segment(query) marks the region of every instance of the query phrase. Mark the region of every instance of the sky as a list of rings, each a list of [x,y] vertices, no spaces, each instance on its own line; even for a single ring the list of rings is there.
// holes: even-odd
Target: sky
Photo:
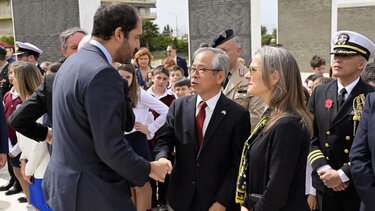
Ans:
[[[158,25],[162,32],[163,27],[169,24],[174,30],[176,27],[176,23],[177,21],[178,34],[180,35],[188,32],[188,0],[157,0],[156,6],[157,8],[153,11],[157,13],[157,18],[154,23]],[[261,24],[267,27],[270,31],[277,26],[276,19],[277,19],[276,12],[276,4],[277,0],[261,0]]]

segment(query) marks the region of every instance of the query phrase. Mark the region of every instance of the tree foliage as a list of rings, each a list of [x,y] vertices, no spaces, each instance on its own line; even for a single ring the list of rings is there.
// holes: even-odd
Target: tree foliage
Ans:
[[[1,36],[0,37],[0,42],[4,42],[10,44],[14,44],[14,37],[13,36],[3,35]]]

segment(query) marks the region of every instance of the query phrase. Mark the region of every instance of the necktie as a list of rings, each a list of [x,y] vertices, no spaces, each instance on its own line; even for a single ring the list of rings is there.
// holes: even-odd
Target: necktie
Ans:
[[[200,147],[203,141],[203,124],[205,119],[206,113],[205,114],[205,109],[207,105],[206,102],[202,101],[199,104],[200,109],[198,115],[196,117],[196,126],[198,142],[199,147]]]
[[[338,104],[338,108],[339,108],[344,104],[345,100],[345,95],[347,92],[345,88],[342,88],[339,93],[337,98]]]
[[[225,82],[224,83],[223,88],[225,89],[229,81],[232,74],[229,72],[227,77],[226,78]]]

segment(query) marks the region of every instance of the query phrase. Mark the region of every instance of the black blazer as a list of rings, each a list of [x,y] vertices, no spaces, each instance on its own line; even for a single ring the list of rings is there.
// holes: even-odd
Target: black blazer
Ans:
[[[0,74],[0,91],[3,97],[4,97],[5,93],[9,91],[10,90],[12,85],[10,83],[8,75],[8,69],[10,64],[9,63],[2,69],[4,70],[0,70],[1,71]]]
[[[311,156],[310,161],[313,169],[312,178],[313,186],[318,190],[325,193],[336,194],[332,190],[327,188],[320,179],[316,171],[320,167],[326,164],[330,165],[334,170],[342,169],[345,174],[351,179],[350,167],[349,166],[349,154],[354,137],[353,130],[354,124],[352,110],[353,112],[353,102],[354,98],[361,94],[367,95],[369,93],[375,91],[375,89],[360,79],[340,109],[338,109],[337,102],[337,81],[319,86],[314,90],[309,102],[309,110],[314,116],[314,134],[311,143],[309,156],[320,151],[324,155]],[[340,192],[341,195],[345,193],[357,195],[353,187],[352,183],[350,183],[349,188]],[[327,100],[332,100],[333,104],[331,105],[327,104]],[[355,126],[358,127],[358,121]]]
[[[162,157],[167,158],[174,148],[176,149],[176,157],[168,191],[168,200],[171,207],[177,211],[188,210],[195,196],[201,202],[198,206],[203,210],[207,210],[216,201],[225,206],[227,210],[238,210],[239,208],[235,203],[235,189],[240,159],[243,145],[250,132],[249,112],[237,104],[221,94],[211,118],[201,148],[198,147],[195,123],[196,103],[197,96],[195,95],[180,98],[175,100],[170,107],[165,124],[162,128],[155,148],[156,160]]]
[[[375,138],[375,114],[374,107],[375,93],[371,93],[367,95],[365,106],[355,138],[353,142],[352,147],[350,153],[350,161],[351,163],[350,168],[353,179],[354,184],[359,195],[363,203],[361,205],[361,211],[371,211],[375,210],[375,199],[374,201],[375,189],[374,185],[375,183]]]
[[[1,103],[0,108],[0,153],[8,153],[9,150],[8,145],[8,134],[7,129],[6,118],[5,116],[3,103],[2,96],[0,96]]]
[[[187,77],[188,77],[188,72],[187,63],[185,59],[181,57],[177,56],[176,57],[176,61],[177,65],[181,67],[184,71],[184,76]]]
[[[305,185],[306,161],[309,148],[309,142],[310,138],[306,128],[300,121],[300,118],[296,116],[287,116],[278,120],[266,134],[261,131],[253,142],[248,154],[249,161],[248,174],[248,185],[247,194],[263,194],[255,207],[250,208],[250,210],[261,211],[273,210],[284,211],[301,211],[308,210],[305,194]]]
[[[52,118],[52,87],[55,76],[55,73],[46,75],[42,83],[31,96],[16,109],[10,117],[9,122],[12,127],[18,132],[34,140],[39,141],[44,141],[46,137],[48,131],[48,127],[43,125],[36,122],[36,120],[46,113],[47,113],[49,118]]]

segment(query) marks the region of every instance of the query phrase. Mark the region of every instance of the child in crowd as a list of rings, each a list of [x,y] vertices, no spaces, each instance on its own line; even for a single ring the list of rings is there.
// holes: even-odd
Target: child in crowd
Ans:
[[[143,90],[137,82],[136,72],[133,66],[129,64],[125,65],[119,65],[118,70],[119,74],[126,80],[128,81],[129,91],[129,95],[135,116],[135,124],[133,130],[125,135],[126,139],[137,154],[149,161],[152,159],[151,153],[148,144],[148,139],[152,139],[155,133],[165,122],[166,116],[168,112],[168,107],[164,104]],[[149,181],[144,186],[132,188],[132,199],[138,211],[139,210],[146,210],[151,209],[152,189]],[[153,121],[149,122],[149,112],[151,108],[159,114],[161,114]]]
[[[326,63],[325,59],[316,55],[314,55],[310,61],[310,65],[312,69],[313,74],[321,75],[321,76],[323,75],[325,71],[325,67]]]
[[[180,66],[176,65],[175,65],[171,67],[169,73],[170,73],[169,80],[169,85],[168,89],[172,89],[172,93],[173,91],[174,83],[180,80],[184,77],[184,71]]]
[[[175,93],[176,98],[181,98],[179,97],[187,96],[191,94],[191,83],[189,79],[188,78],[184,78],[174,83],[173,89],[174,95]]]
[[[49,211],[52,210],[48,207],[44,198],[41,184],[50,158],[48,151],[47,142],[38,142],[30,139],[17,132],[17,139],[22,152],[20,157],[21,165],[21,172],[25,181],[29,183],[30,199],[31,204],[40,211]],[[42,82],[42,75],[35,65],[25,62],[18,61],[10,65],[10,72],[14,73],[13,83],[16,90],[19,94],[22,101],[24,102],[35,90]],[[37,121],[42,122],[42,117]]]
[[[167,87],[169,76],[169,70],[162,65],[160,65],[153,70],[153,79],[152,77],[153,85],[146,91],[169,107],[172,103],[175,97],[171,91],[167,89]],[[164,183],[157,183],[153,180],[151,180],[151,184],[153,189],[153,196],[152,203],[153,207],[159,206],[166,209],[166,194],[168,186],[169,176],[167,175]],[[149,146],[152,154],[155,144],[155,139],[154,139],[149,142]],[[159,114],[153,110],[152,112],[155,118],[157,118]],[[155,135],[155,137],[158,135],[158,131]],[[156,195],[158,195],[158,199],[156,199]],[[173,159],[172,154],[170,159]],[[158,190],[158,193],[155,192]]]

